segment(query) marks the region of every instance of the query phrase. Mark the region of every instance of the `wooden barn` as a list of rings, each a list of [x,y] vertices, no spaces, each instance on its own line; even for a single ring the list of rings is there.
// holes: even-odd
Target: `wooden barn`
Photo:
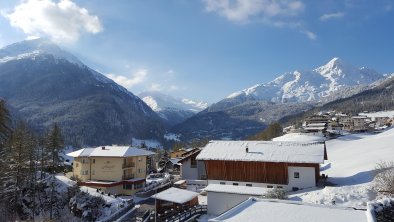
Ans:
[[[239,182],[247,183],[252,186],[258,186],[271,188],[271,186],[278,186],[289,189],[298,188],[298,189],[315,186],[320,174],[320,164],[327,160],[326,146],[324,142],[290,142],[268,141],[211,141],[199,154],[195,159],[204,161],[208,182],[220,184],[224,182],[226,184],[231,184]]]
[[[250,196],[261,196],[261,192],[265,192],[269,189],[274,188],[280,188],[286,190],[296,190],[315,186],[320,177],[320,164],[327,160],[326,146],[324,142],[289,142],[267,141],[210,141],[195,159],[205,162],[204,163],[208,181],[208,185],[206,189],[208,193],[208,213],[212,212],[217,215],[224,210],[228,209],[245,200]],[[217,210],[216,206],[226,206]],[[216,203],[210,206],[209,202]]]

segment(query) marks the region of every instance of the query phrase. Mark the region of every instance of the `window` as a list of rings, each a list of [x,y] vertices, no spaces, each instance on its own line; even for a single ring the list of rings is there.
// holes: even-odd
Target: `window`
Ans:
[[[95,159],[92,159],[92,163],[95,164]]]
[[[252,187],[252,184],[246,184],[246,186],[251,187]]]
[[[132,184],[123,184],[123,189],[130,190],[132,190],[133,186]]]
[[[196,157],[192,157],[190,161],[191,161],[190,166],[192,168],[197,168],[197,162],[195,158]]]
[[[273,188],[273,186],[271,185],[267,185],[267,188]]]
[[[236,183],[233,183],[234,186],[238,186],[240,184]]]
[[[294,178],[300,178],[300,176],[299,172],[294,172]]]
[[[221,185],[225,185],[227,183],[225,182],[220,182]]]
[[[83,164],[87,163],[86,159],[82,159],[82,164]]]
[[[92,172],[92,175],[95,175],[95,170],[90,171]]]
[[[79,165],[80,164],[76,163],[76,167],[79,167]]]
[[[82,172],[81,170],[81,175],[88,175],[88,170],[83,170]]]
[[[143,183],[137,183],[139,184],[134,184],[134,189],[141,189],[143,187]]]
[[[141,169],[138,169],[138,173],[141,173]]]
[[[283,186],[277,186],[278,189],[283,189]]]
[[[141,162],[142,161],[142,157],[138,157],[138,161]]]

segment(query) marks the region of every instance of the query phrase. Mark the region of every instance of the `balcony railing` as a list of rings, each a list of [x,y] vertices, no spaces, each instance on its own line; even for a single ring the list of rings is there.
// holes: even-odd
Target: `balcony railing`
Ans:
[[[123,175],[122,178],[124,180],[134,179],[134,177],[135,179],[134,174],[130,174],[132,175]]]
[[[122,164],[122,168],[128,168],[135,167],[135,162],[127,162],[129,163],[124,163]]]

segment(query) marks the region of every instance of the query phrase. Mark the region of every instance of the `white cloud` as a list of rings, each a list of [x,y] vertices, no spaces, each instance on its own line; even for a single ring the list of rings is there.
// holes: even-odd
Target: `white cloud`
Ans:
[[[149,90],[152,91],[162,91],[163,89],[161,85],[157,83],[152,83]]]
[[[26,0],[14,7],[14,9],[9,12],[2,13],[9,21],[12,26],[20,29],[29,36],[33,36],[48,37],[57,42],[67,41],[68,42],[74,42],[78,40],[82,32],[86,32],[95,34],[101,32],[103,29],[98,17],[90,14],[88,10],[79,6],[70,0],[61,0],[58,2],[51,0]]]
[[[136,85],[141,83],[145,81],[147,74],[148,76],[148,70],[146,69],[140,69],[138,70],[130,76],[117,75],[113,74],[109,74],[105,75],[109,78],[110,78],[120,85],[124,86],[125,88],[129,89]]]
[[[316,40],[317,39],[317,35],[314,33],[308,30],[305,30],[301,32],[304,33],[308,38],[312,40]]]
[[[341,12],[337,12],[335,13],[325,14],[320,17],[321,22],[322,21],[326,21],[332,19],[337,19],[341,18],[345,16],[345,13]]]
[[[209,12],[215,12],[233,22],[243,23],[248,22],[254,19],[274,24],[284,18],[298,16],[304,10],[305,6],[301,1],[297,0],[202,0],[205,4],[205,9]]]

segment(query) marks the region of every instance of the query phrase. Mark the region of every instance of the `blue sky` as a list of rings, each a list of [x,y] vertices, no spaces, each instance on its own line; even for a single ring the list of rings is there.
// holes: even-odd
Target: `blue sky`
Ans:
[[[45,37],[51,39],[76,55],[89,66],[112,78],[136,94],[145,90],[156,90],[178,97],[215,102],[238,90],[260,83],[264,83],[287,71],[311,69],[324,64],[334,57],[338,57],[357,66],[366,66],[383,73],[394,73],[394,2],[390,0],[371,1],[361,0],[326,1],[280,0],[276,1],[268,0],[148,0],[141,1],[133,0],[116,1],[98,0],[91,1],[83,0],[29,0],[25,1],[3,0],[0,3],[0,46],[34,37]]]

